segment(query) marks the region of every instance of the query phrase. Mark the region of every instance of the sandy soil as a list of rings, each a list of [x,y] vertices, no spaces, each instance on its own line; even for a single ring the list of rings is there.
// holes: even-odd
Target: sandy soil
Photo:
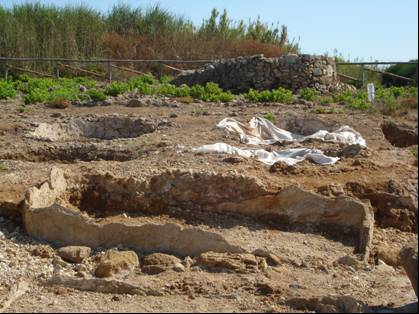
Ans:
[[[0,300],[5,298],[11,287],[21,280],[30,282],[30,290],[13,303],[8,310],[14,312],[92,312],[291,312],[296,310],[293,300],[297,298],[306,299],[328,296],[349,296],[371,307],[398,307],[417,301],[409,280],[400,265],[389,266],[374,257],[378,247],[385,246],[398,250],[410,243],[417,245],[417,161],[409,148],[396,148],[384,138],[381,126],[385,119],[417,127],[417,111],[408,112],[391,117],[342,110],[341,114],[315,114],[307,105],[259,105],[242,103],[220,104],[197,103],[185,104],[164,100],[161,107],[153,106],[132,108],[116,105],[90,108],[72,107],[62,110],[48,109],[41,105],[33,105],[27,113],[18,113],[19,102],[2,102],[0,121],[0,158],[3,162],[0,171]],[[118,213],[99,218],[103,221],[116,221],[136,219],[143,221],[174,222],[185,225],[192,224],[206,230],[214,230],[253,249],[264,249],[282,258],[283,263],[277,267],[269,267],[265,272],[244,274],[208,271],[194,266],[182,273],[166,272],[154,276],[142,274],[138,269],[128,280],[147,285],[159,292],[159,296],[120,295],[78,291],[74,289],[44,284],[52,275],[56,247],[27,236],[21,225],[19,210],[25,190],[45,181],[53,165],[62,168],[76,177],[96,173],[110,173],[115,176],[146,180],[167,169],[176,169],[225,173],[255,177],[273,192],[288,186],[296,185],[306,190],[332,197],[338,194],[345,194],[372,203],[377,216],[370,262],[350,266],[337,262],[343,256],[355,256],[352,240],[344,237],[334,239],[317,232],[309,232],[304,228],[279,229],[251,218],[209,213],[196,214],[195,219],[187,219],[189,214],[179,217],[163,215],[128,218]],[[201,145],[223,142],[242,147],[237,138],[215,127],[218,122],[229,115],[245,123],[255,116],[262,116],[268,112],[274,114],[278,123],[294,115],[352,126],[366,139],[368,148],[355,156],[343,157],[336,165],[324,167],[305,161],[292,168],[281,166],[269,167],[255,160],[247,160],[220,154],[198,155],[190,150]],[[157,125],[154,132],[135,137],[106,140],[91,138],[66,138],[55,142],[28,137],[41,123],[63,123],[74,117],[84,118],[88,115],[92,117],[100,116],[145,118]],[[341,148],[335,144],[307,143],[304,147],[313,147],[337,153]],[[43,258],[32,253],[35,248],[46,247],[50,253]],[[397,202],[402,197],[411,199],[413,204],[409,209]],[[259,283],[268,284],[272,291],[265,293],[258,290]],[[96,254],[102,254],[99,247],[88,262],[94,264]],[[384,204],[380,201],[384,192],[389,201]],[[387,213],[394,208],[398,209],[396,214]],[[299,143],[288,147],[302,147]],[[76,266],[68,265],[69,272]],[[278,144],[272,149],[282,149]]]

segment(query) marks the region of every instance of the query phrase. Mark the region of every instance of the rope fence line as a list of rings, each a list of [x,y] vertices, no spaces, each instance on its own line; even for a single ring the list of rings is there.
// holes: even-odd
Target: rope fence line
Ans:
[[[158,65],[158,76],[162,77],[163,67],[178,72],[182,72],[183,70],[168,64],[209,64],[218,60],[163,60],[157,59],[153,60],[147,59],[82,59],[60,58],[25,57],[0,57],[0,64],[3,64],[3,76],[6,80],[10,69],[14,69],[42,76],[53,77],[59,77],[59,66],[64,67],[72,70],[81,72],[98,77],[106,77],[107,81],[112,81],[112,68],[137,74],[144,74],[143,72],[122,66],[119,66],[119,64],[129,63],[136,64]],[[393,62],[339,62],[335,64],[338,66],[346,66],[350,65],[355,66],[360,66],[360,73],[358,78],[351,77],[337,72],[337,76],[344,78],[359,81],[361,86],[365,86],[366,80],[365,71],[370,71],[394,77],[403,80],[411,82],[418,82],[418,62],[402,62],[397,61]],[[416,65],[416,79],[405,77],[388,72],[369,68],[368,65],[402,65],[400,64],[411,65]],[[11,62],[42,62],[51,63],[55,69],[55,75],[48,74],[14,66],[9,64]],[[63,63],[82,63],[107,64],[107,74],[101,74],[78,67],[74,67]]]

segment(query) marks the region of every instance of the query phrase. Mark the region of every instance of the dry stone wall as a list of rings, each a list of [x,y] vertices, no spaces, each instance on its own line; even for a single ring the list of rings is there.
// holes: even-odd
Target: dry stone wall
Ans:
[[[333,58],[322,56],[288,54],[277,58],[266,58],[262,55],[232,59],[219,60],[206,65],[198,70],[186,71],[182,72],[179,76],[174,79],[173,84],[178,85],[186,84],[190,86],[198,84],[202,85],[208,82],[214,82],[219,84],[223,89],[235,92],[245,92],[251,88],[259,90],[264,90],[282,87],[296,91],[306,87],[315,88],[323,93],[330,92],[344,88],[342,84],[337,81],[336,64]]]

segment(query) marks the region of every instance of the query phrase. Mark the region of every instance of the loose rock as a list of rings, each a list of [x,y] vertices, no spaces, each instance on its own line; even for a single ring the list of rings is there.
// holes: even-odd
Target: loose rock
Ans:
[[[143,272],[148,274],[155,275],[166,271],[173,270],[179,272],[184,272],[185,268],[182,264],[181,260],[174,256],[160,253],[156,253],[145,257],[143,261],[143,265],[142,270]]]
[[[76,246],[70,246],[68,247],[64,247],[59,249],[58,251],[58,255],[65,261],[72,263],[80,263],[85,259],[90,256],[92,250],[88,247]]]
[[[140,265],[138,257],[136,253],[132,251],[125,251],[123,252],[112,250],[106,252],[104,256],[100,260],[98,267],[96,268],[95,275],[100,278],[111,277],[117,275],[126,275],[130,273],[137,267]]]

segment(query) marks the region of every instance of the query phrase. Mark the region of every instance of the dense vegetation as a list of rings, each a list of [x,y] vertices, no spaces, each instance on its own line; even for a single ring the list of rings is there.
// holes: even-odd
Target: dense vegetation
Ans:
[[[398,64],[390,67],[385,71],[401,76],[413,79],[416,79],[416,71],[417,65],[411,64]],[[400,79],[388,76],[383,76],[383,84],[386,86],[404,86],[408,85],[406,80],[400,80]],[[416,62],[419,60],[411,60],[411,62]]]
[[[151,95],[172,97],[185,102],[191,102],[195,99],[207,102],[229,102],[238,97],[254,103],[277,103],[290,104],[294,102],[295,96],[291,91],[284,88],[278,88],[274,90],[257,91],[252,89],[241,95],[234,95],[230,92],[222,90],[216,83],[208,83],[204,86],[197,85],[190,87],[185,85],[177,86],[170,84],[171,77],[163,77],[159,80],[151,75],[144,75],[125,81],[115,81],[110,84],[106,84],[82,77],[70,79],[66,78],[52,79],[53,78],[41,79],[23,75],[15,79],[11,79],[7,81],[0,80],[0,99],[13,99],[20,95],[25,105],[44,103],[48,106],[58,108],[64,108],[74,101],[82,104],[86,102],[101,102],[110,97],[114,97],[124,94],[134,92],[140,95]],[[329,95],[320,95],[315,89],[307,88],[300,89],[299,96],[306,101],[311,102],[316,106],[315,112],[320,113],[337,112],[329,108],[334,104],[340,104],[342,109],[372,111],[378,111],[385,114],[391,114],[401,109],[417,108],[418,87],[379,87],[376,92],[376,99],[374,103],[369,102],[366,91],[362,89],[355,92],[346,91]]]
[[[415,85],[415,82],[410,82],[372,71],[364,70],[365,77],[365,81],[369,83],[374,83],[377,87],[382,85],[387,87],[392,86],[402,86]],[[415,80],[416,78],[416,64],[397,64],[395,65],[388,66],[368,65],[367,68],[374,70],[383,71],[395,74]],[[352,77],[357,80],[360,80],[361,66],[359,65],[337,65],[337,73],[342,74]],[[342,55],[335,51],[335,58],[336,62],[340,63],[344,63],[351,62],[350,60],[346,60]],[[355,80],[343,79],[348,83],[359,86],[360,82]],[[356,59],[352,62],[362,62],[363,60]],[[417,62],[417,60],[410,60],[410,62]]]
[[[170,13],[157,5],[148,9],[134,8],[122,4],[114,6],[110,12],[104,14],[84,6],[75,6],[59,7],[37,3],[26,3],[7,8],[0,6],[0,56],[28,57],[36,57],[95,58],[99,57],[153,59],[210,59],[263,53],[267,56],[277,56],[285,52],[298,52],[298,45],[289,41],[287,28],[283,26],[266,24],[259,19],[247,22],[230,20],[226,11],[221,13],[214,9],[210,17],[199,26],[195,26],[190,20]]]

